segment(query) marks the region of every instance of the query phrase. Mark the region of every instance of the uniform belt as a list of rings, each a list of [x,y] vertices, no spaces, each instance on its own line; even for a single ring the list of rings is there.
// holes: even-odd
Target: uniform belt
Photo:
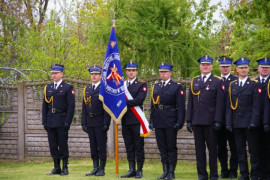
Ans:
[[[104,114],[104,112],[100,112],[98,113],[89,113],[89,116],[92,117],[99,116]]]
[[[158,107],[158,109],[162,110],[165,109],[176,109],[176,105],[165,105],[159,104]]]
[[[60,109],[52,108],[52,113],[65,113],[67,111]]]

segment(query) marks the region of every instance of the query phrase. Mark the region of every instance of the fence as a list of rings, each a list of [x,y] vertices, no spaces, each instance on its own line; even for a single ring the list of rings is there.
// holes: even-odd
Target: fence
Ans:
[[[11,85],[0,85],[0,158],[19,159],[23,159],[29,157],[50,157],[47,135],[42,125],[41,111],[43,96],[43,87],[50,82],[19,82],[17,86]],[[70,79],[66,78],[65,81],[73,85],[75,92],[75,98],[76,104],[75,113],[69,134],[69,148],[71,157],[90,157],[90,149],[89,140],[87,134],[82,131],[81,124],[81,114],[82,96],[83,88],[90,83],[86,81]],[[194,142],[192,134],[186,131],[186,126],[178,132],[177,146],[178,146],[178,159],[194,160],[195,158]],[[145,138],[145,156],[149,159],[160,158],[154,133],[153,134]],[[109,157],[114,157],[114,124],[113,120],[108,133],[108,139],[107,148]],[[157,79],[153,78],[145,80],[148,84],[148,94],[144,105],[146,115],[149,120],[150,100],[151,88]],[[125,159],[126,155],[125,147],[121,131],[121,125],[118,126],[119,132],[118,138],[119,140],[119,157]],[[182,83],[187,93],[187,88],[190,81],[188,80],[178,80],[177,81]]]

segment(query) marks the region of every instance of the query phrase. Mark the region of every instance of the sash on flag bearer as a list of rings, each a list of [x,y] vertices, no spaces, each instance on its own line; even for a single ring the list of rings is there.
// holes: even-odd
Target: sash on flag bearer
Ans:
[[[130,107],[130,109],[138,120],[139,120],[140,124],[141,124],[140,129],[140,136],[142,137],[146,137],[150,135],[151,135],[152,131],[149,128],[149,124],[146,118],[144,113],[139,106],[134,106],[136,107]],[[129,91],[128,92],[127,84],[127,80],[125,84],[124,82],[125,93],[127,101],[128,100],[133,100],[133,98]]]

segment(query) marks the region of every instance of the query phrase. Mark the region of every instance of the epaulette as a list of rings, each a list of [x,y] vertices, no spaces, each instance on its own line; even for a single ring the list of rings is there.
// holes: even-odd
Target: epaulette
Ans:
[[[180,85],[182,83],[178,82],[180,83],[176,83]]]
[[[232,81],[229,83],[231,84],[237,81],[237,79]]]
[[[253,81],[257,83],[258,83],[258,79],[257,81],[256,78],[252,78],[251,81]]]
[[[200,75],[194,77],[191,79],[194,79],[198,77],[200,77]]]
[[[144,80],[140,79],[138,79],[138,82],[143,82],[141,83],[146,82]]]
[[[215,77],[221,80],[222,78],[219,76],[214,75],[214,77]]]

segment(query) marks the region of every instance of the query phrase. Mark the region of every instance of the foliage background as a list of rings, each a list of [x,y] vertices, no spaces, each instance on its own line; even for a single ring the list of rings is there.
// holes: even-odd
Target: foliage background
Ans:
[[[256,67],[256,59],[270,55],[270,2],[266,0],[230,0],[223,12],[226,19],[214,20],[213,14],[221,4],[210,5],[210,0],[202,0],[198,3],[193,0],[94,0],[71,0],[71,5],[67,6],[67,0],[56,0],[60,6],[60,10],[55,9],[48,11],[48,5],[53,4],[53,0],[24,0],[20,1],[14,0],[2,0],[0,4],[0,66],[21,69],[33,68],[48,71],[53,63],[60,63],[65,65],[65,74],[70,77],[78,78],[87,80],[89,77],[87,69],[94,64],[102,66],[112,24],[113,11],[115,11],[117,36],[122,65],[132,60],[138,63],[140,67],[139,76],[146,77],[156,76],[158,65],[162,62],[174,64],[174,76],[186,78],[199,74],[197,59],[206,54],[217,60],[219,56],[226,55],[236,59],[245,56],[251,60],[252,67]],[[46,73],[32,73],[28,75],[33,80],[50,79]],[[8,77],[12,72],[0,69],[0,77]],[[217,61],[214,61],[214,74],[219,74]]]

